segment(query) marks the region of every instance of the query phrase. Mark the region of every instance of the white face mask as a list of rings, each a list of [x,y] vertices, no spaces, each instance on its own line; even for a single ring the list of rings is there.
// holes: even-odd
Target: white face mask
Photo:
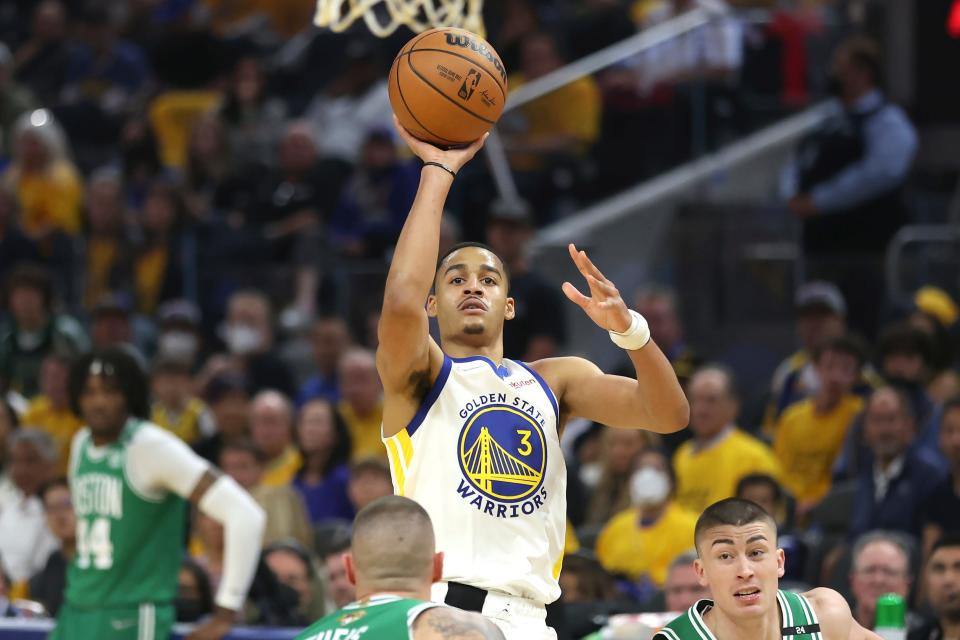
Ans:
[[[188,332],[180,331],[172,331],[161,335],[158,341],[158,352],[162,357],[178,360],[192,360],[196,353],[198,346],[198,341],[196,335]]]
[[[261,337],[259,331],[250,325],[240,324],[236,325],[227,325],[225,333],[225,340],[230,351],[236,355],[248,355],[256,351],[261,345]]]
[[[579,477],[586,487],[592,489],[597,486],[603,473],[603,469],[601,463],[588,463],[581,466],[579,473]]]
[[[631,500],[634,505],[641,507],[660,505],[667,499],[670,489],[670,481],[666,473],[653,467],[644,467],[633,474],[630,481],[630,490]]]

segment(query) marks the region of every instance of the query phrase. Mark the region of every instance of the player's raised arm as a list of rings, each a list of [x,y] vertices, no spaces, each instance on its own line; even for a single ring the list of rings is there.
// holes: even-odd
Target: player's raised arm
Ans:
[[[562,402],[571,414],[616,427],[641,428],[660,433],[669,433],[685,428],[689,419],[689,406],[670,363],[650,337],[646,322],[638,313],[629,310],[614,284],[604,276],[583,251],[578,251],[572,243],[568,251],[586,281],[591,295],[587,297],[568,281],[563,284],[563,291],[571,301],[580,306],[597,325],[610,332],[614,342],[626,350],[636,370],[636,379],[605,374],[594,364],[581,358],[558,358],[538,362],[537,369],[552,370],[548,377],[558,381]]]
[[[484,137],[465,148],[446,151],[413,137],[397,123],[397,129],[401,137],[424,163],[415,200],[400,235],[388,273],[380,322],[378,327],[379,345],[377,355],[378,369],[387,394],[404,392],[414,385],[414,374],[428,371],[430,342],[425,304],[431,289],[439,250],[440,225],[444,204],[455,175],[483,145]]]

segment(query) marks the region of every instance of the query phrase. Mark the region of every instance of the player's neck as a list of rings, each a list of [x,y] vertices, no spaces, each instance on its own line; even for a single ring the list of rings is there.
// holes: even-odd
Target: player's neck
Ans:
[[[780,640],[782,631],[776,600],[773,598],[773,607],[760,619],[752,618],[741,620],[736,620],[726,615],[716,607],[707,612],[704,616],[704,621],[717,640],[736,640],[742,638],[749,638],[757,640]]]
[[[129,418],[125,418],[117,427],[107,431],[95,432],[91,431],[91,440],[94,446],[101,447],[112,443],[118,440]]]
[[[503,351],[502,340],[497,340],[495,344],[481,345],[463,343],[452,339],[448,339],[443,342],[443,352],[453,358],[464,358],[478,356],[484,356],[499,365],[502,361],[504,356]]]
[[[376,596],[393,596],[401,598],[427,601],[431,599],[430,587],[423,589],[406,590],[400,589],[372,589],[357,590],[357,601],[361,601],[369,599]]]

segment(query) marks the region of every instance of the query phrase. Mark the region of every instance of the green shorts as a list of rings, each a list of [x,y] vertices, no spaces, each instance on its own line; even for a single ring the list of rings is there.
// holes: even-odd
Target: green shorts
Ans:
[[[169,640],[175,620],[175,611],[172,604],[161,604],[145,603],[137,607],[107,607],[99,609],[88,609],[78,608],[65,603],[59,612],[55,629],[49,636],[50,640]]]

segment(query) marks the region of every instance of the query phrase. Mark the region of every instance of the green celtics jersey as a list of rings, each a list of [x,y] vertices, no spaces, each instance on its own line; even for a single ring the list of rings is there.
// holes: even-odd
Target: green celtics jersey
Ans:
[[[800,594],[779,590],[777,596],[782,631],[781,635],[784,640],[823,640],[817,615],[808,599]],[[714,605],[711,600],[704,599],[699,601],[686,612],[669,623],[654,636],[654,640],[717,640],[704,622],[703,615]]]
[[[153,495],[144,495],[131,484],[127,456],[131,442],[144,428],[157,428],[138,420],[130,419],[116,442],[100,447],[94,446],[88,428],[81,431],[74,440],[69,479],[77,522],[76,554],[69,567],[65,600],[74,607],[87,608],[119,607],[149,603],[173,602],[177,590],[177,578],[184,546],[183,541],[186,513],[186,501],[173,493],[163,492]]]
[[[352,603],[318,621],[299,634],[295,640],[380,640],[384,639],[397,640],[412,638],[412,626],[418,615],[428,609],[442,605],[435,603],[389,595],[376,595],[369,598]]]

